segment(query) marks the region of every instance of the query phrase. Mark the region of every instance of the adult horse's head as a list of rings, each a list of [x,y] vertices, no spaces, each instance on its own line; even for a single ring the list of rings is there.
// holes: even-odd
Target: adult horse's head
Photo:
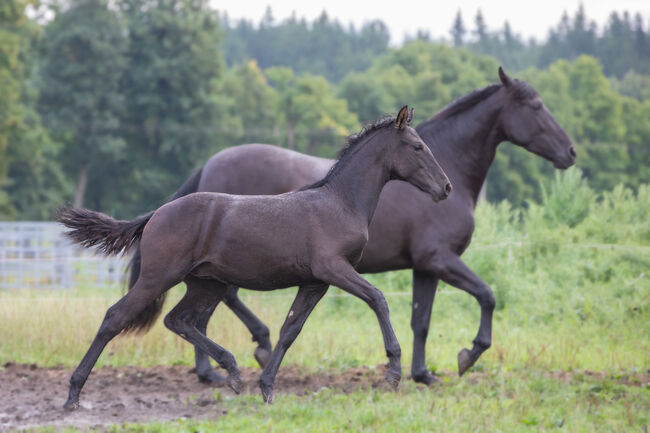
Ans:
[[[500,66],[499,71],[499,77],[506,91],[507,99],[501,112],[500,126],[508,141],[520,146],[552,162],[556,168],[566,169],[574,164],[576,159],[576,153],[575,148],[567,134],[558,123],[542,101],[538,93],[528,84],[522,81],[510,78]]]
[[[409,124],[413,116],[413,109],[409,110],[405,105],[399,112],[395,122],[395,127],[393,132],[397,137],[397,143],[392,149],[390,172],[390,178],[409,182],[424,192],[428,193],[436,201],[443,200],[449,195],[452,189],[451,183],[428,147],[416,131]]]

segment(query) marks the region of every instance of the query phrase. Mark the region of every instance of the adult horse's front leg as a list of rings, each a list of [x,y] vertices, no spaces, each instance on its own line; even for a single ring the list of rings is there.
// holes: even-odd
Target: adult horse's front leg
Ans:
[[[263,369],[271,355],[272,347],[270,340],[270,335],[268,327],[248,309],[238,297],[238,288],[234,286],[229,286],[223,301],[245,325],[251,333],[253,338],[258,344],[254,352],[255,359]],[[210,364],[210,360],[209,355],[195,346],[195,358],[196,370],[199,380],[204,383],[208,383],[220,385],[226,381],[225,377],[215,371]],[[207,325],[217,305],[214,305],[201,314],[196,324],[196,328],[204,335],[207,335]]]
[[[226,293],[226,286],[211,280],[205,280],[193,277],[186,278],[187,292],[181,300],[167,315],[164,320],[165,325],[171,330],[192,344],[197,348],[209,354],[223,368],[228,372],[227,383],[236,393],[240,392],[242,383],[240,372],[234,357],[230,352],[215,343],[197,329],[196,324],[201,314],[215,307]]]
[[[411,327],[414,335],[413,354],[411,372],[412,377],[415,382],[427,384],[438,382],[434,375],[427,369],[425,361],[425,349],[430,323],[432,308],[438,283],[438,279],[430,273],[414,270],[413,273],[413,291],[412,312]]]
[[[273,397],[273,386],[276,375],[284,355],[300,332],[307,318],[315,306],[326,292],[328,288],[327,284],[312,286],[302,286],[300,287],[280,332],[279,340],[269,359],[259,380],[259,384],[262,392],[263,399],[265,403],[272,403]]]
[[[495,306],[495,299],[492,291],[489,286],[485,283],[470,269],[465,264],[458,256],[450,254],[439,259],[433,270],[444,282],[467,292],[475,297],[481,308],[480,326],[477,335],[473,341],[473,348],[470,350],[463,348],[458,354],[458,370],[459,376],[462,376],[468,369],[474,365],[483,352],[491,346],[492,322],[492,317]]]
[[[238,288],[234,286],[229,286],[225,297],[224,302],[244,324],[252,334],[253,341],[259,343],[254,352],[255,359],[263,369],[271,356],[272,348],[269,329],[253,312],[248,309],[238,296]]]
[[[376,315],[382,332],[386,353],[389,359],[389,368],[386,374],[386,380],[396,389],[401,378],[401,349],[390,322],[388,305],[382,293],[359,274],[350,263],[343,259],[339,259],[327,264],[317,272],[314,273],[316,277],[349,293],[360,298],[369,305]]]

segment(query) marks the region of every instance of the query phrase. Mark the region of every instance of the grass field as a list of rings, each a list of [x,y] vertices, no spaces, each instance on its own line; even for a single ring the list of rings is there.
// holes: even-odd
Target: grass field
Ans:
[[[479,206],[475,238],[464,259],[493,289],[497,299],[492,346],[473,369],[482,373],[473,380],[455,378],[457,351],[470,346],[478,327],[479,307],[470,295],[442,285],[436,298],[427,349],[428,367],[442,375],[442,385],[431,390],[405,380],[397,393],[379,390],[361,391],[345,395],[327,389],[304,397],[280,394],[271,408],[260,405],[258,396],[241,396],[228,400],[217,392],[226,413],[212,424],[181,420],[177,423],[120,426],[115,431],[378,431],[571,431],[648,431],[650,388],[644,381],[650,367],[650,188],[642,186],[636,194],[621,188],[597,198],[574,171],[558,177],[541,204],[533,204],[525,211],[511,209],[507,204]],[[117,288],[80,290],[53,292],[7,292],[0,295],[0,363],[11,361],[49,366],[75,366],[88,348],[106,309],[121,296]],[[361,365],[374,365],[386,362],[379,328],[374,314],[362,302],[333,289],[317,307],[283,362],[314,370],[340,370]],[[147,335],[119,337],[108,346],[97,365],[127,365],[190,364],[193,360],[192,348],[158,323]],[[395,272],[368,277],[385,293],[391,309],[391,319],[402,346],[404,374],[409,374],[412,335],[410,329],[410,272]],[[245,328],[224,305],[219,307],[209,327],[208,334],[234,353],[240,365],[254,366],[253,343]],[[243,300],[271,329],[274,340],[295,293],[294,289],[266,294],[241,292]],[[175,288],[166,306],[167,310],[182,294],[182,287]]]

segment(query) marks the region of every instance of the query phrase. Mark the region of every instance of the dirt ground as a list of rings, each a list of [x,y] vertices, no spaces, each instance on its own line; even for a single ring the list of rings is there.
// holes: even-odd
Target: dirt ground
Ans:
[[[42,426],[73,426],[83,428],[99,427],[118,423],[175,420],[180,418],[215,419],[224,414],[224,410],[214,396],[216,390],[214,386],[200,383],[190,368],[185,366],[131,367],[107,367],[95,369],[91,374],[82,392],[80,400],[81,407],[73,412],[63,411],[62,406],[67,396],[71,368],[43,368],[33,365],[7,363],[0,371],[0,431]],[[276,394],[291,393],[299,395],[329,387],[347,393],[363,388],[375,388],[390,389],[384,378],[384,366],[373,368],[367,367],[353,368],[340,373],[306,373],[298,368],[284,365],[279,371],[275,387]],[[258,396],[262,405],[260,393],[257,383],[261,370],[253,368],[243,368],[242,375],[245,385],[242,392]],[[618,383],[632,386],[647,385],[650,381],[650,370],[631,378],[625,376],[615,379]],[[547,374],[557,380],[568,381],[575,379],[574,373],[555,372]],[[464,380],[477,383],[486,378],[486,373],[471,372]],[[579,374],[598,381],[605,378],[605,373],[585,371]],[[235,396],[228,387],[220,387],[219,392],[225,396]]]
[[[119,423],[158,420],[175,420],[179,418],[215,419],[224,413],[218,402],[213,398],[216,388],[199,382],[189,367],[181,366],[98,368],[92,372],[81,394],[79,410],[67,412],[62,409],[68,390],[68,382],[73,369],[55,368],[42,368],[37,366],[8,363],[0,371],[0,430],[44,426],[64,426],[91,427]],[[350,393],[360,387],[388,387],[383,378],[383,368],[361,368],[351,369],[339,374],[320,373],[306,374],[290,366],[280,368],[275,387],[276,393],[293,393],[301,395],[308,391],[316,391],[326,386]],[[243,368],[242,375],[245,385],[243,392],[255,395],[261,395],[257,383],[261,369]],[[219,392],[226,396],[236,395],[227,387],[220,387]]]

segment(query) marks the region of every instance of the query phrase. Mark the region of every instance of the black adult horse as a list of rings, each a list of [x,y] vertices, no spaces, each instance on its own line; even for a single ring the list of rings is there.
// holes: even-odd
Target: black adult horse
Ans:
[[[425,367],[425,346],[436,288],[440,279],[469,293],[476,298],[481,308],[480,326],[472,350],[462,349],[458,355],[458,369],[461,376],[491,344],[491,320],[495,302],[491,289],[463,263],[460,257],[470,243],[474,227],[474,207],[499,143],[507,140],[549,160],[558,168],[567,168],[575,163],[576,153],[571,141],[542,102],[537,92],[527,83],[508,77],[500,67],[499,76],[501,82],[463,96],[436,115],[418,126],[417,131],[436,156],[454,186],[454,193],[450,199],[434,204],[420,191],[403,182],[392,182],[383,190],[375,216],[370,227],[369,241],[357,270],[363,274],[413,268],[413,295],[411,327],[414,333],[412,376],[416,382],[430,383],[435,379]],[[301,187],[323,176],[332,165],[332,160],[313,157],[268,145],[251,144],[229,148],[215,155],[178,190],[176,197],[196,191],[215,191],[247,195],[284,193]],[[259,345],[255,352],[258,362],[263,365],[271,348],[268,330],[237,298],[237,288],[232,288],[223,300],[246,325]],[[207,356],[196,350],[197,372],[201,381],[223,381],[221,376],[212,371]],[[139,258],[136,250],[132,263],[131,286],[139,271]],[[199,321],[199,328],[205,333],[209,312]]]
[[[141,265],[137,282],[124,297],[109,309],[94,341],[71,378],[69,396],[65,408],[77,409],[79,394],[91,370],[106,344],[123,330],[149,326],[152,317],[139,314],[170,288],[184,280],[187,286],[186,295],[164,319],[167,327],[214,358],[228,373],[228,385],[238,393],[241,383],[239,370],[232,354],[209,339],[195,327],[200,315],[213,308],[225,295],[230,285],[256,290],[272,290],[299,285],[299,290],[281,332],[280,339],[259,380],[264,400],[271,403],[274,379],[285,352],[296,338],[312,309],[332,284],[364,300],[377,315],[389,361],[387,380],[396,387],[401,377],[400,348],[389,319],[388,306],[381,292],[361,277],[355,270],[368,237],[368,230],[383,187],[391,179],[399,179],[414,184],[429,199],[445,199],[451,190],[449,180],[415,130],[407,125],[413,113],[403,106],[397,117],[381,120],[350,139],[348,146],[338,161],[322,180],[299,191],[273,196],[242,196],[205,192],[191,194],[168,203],[155,211],[130,221],[117,221],[103,214],[82,209],[62,209],[58,220],[73,230],[66,233],[75,241],[87,247],[97,246],[105,254],[114,254],[126,250],[140,239]]]

